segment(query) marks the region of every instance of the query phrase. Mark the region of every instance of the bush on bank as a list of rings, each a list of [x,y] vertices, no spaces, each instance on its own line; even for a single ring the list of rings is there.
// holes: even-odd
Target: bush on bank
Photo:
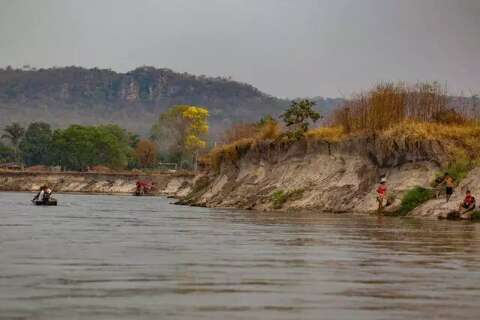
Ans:
[[[300,199],[304,192],[304,190],[302,189],[297,189],[289,191],[278,190],[273,193],[272,192],[271,198],[272,204],[274,209],[281,209],[286,202],[289,201],[294,201]]]
[[[435,194],[432,190],[417,186],[405,193],[402,199],[400,208],[398,212],[399,215],[405,215],[420,205],[434,198]]]

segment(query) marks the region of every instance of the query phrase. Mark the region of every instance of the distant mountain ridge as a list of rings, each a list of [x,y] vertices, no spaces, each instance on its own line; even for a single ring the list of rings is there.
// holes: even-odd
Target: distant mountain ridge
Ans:
[[[181,104],[191,104],[207,107],[211,115],[212,131],[218,132],[235,122],[243,122],[256,121],[266,114],[278,115],[290,104],[289,100],[277,98],[264,93],[250,85],[219,77],[215,78],[174,72],[168,69],[158,69],[151,67],[141,67],[129,72],[121,73],[105,69],[73,67],[42,69],[0,69],[0,127],[17,120],[25,124],[32,121],[44,121],[60,127],[74,123],[88,124],[109,123],[116,123],[132,131],[147,133],[159,114],[172,105]],[[317,99],[324,107],[331,108],[332,101]]]

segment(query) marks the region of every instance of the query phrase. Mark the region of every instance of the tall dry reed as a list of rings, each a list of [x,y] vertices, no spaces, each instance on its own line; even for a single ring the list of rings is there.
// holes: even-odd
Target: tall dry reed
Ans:
[[[449,97],[447,93],[447,89],[436,82],[431,83],[421,83],[414,85],[408,85],[404,83],[382,83],[378,85],[373,89],[369,91],[356,94],[334,113],[333,118],[333,125],[338,126],[342,126],[347,133],[358,131],[371,131],[384,130],[405,120],[413,120],[423,122],[450,123],[457,124],[465,122],[465,117],[462,113],[460,108],[453,109],[449,103]]]

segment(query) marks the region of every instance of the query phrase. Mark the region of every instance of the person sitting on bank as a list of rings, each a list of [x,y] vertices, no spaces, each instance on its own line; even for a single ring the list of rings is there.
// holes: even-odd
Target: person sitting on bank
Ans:
[[[467,190],[465,199],[463,200],[459,207],[459,211],[462,215],[475,209],[476,205],[476,201],[474,197],[472,195],[470,190]]]
[[[380,184],[376,191],[377,193],[378,210],[380,211],[381,210],[384,208],[384,202],[386,202],[387,198],[387,193],[386,178],[384,177],[382,177],[380,181]]]

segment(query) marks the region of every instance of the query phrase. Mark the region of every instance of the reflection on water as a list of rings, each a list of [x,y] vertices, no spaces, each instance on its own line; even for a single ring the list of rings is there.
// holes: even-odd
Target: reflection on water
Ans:
[[[350,214],[340,215],[313,213],[261,213],[172,206],[167,199],[146,197],[59,195],[60,207],[33,207],[28,202],[30,194],[0,193],[0,319],[358,319],[479,319],[480,312],[480,224],[386,218]]]

